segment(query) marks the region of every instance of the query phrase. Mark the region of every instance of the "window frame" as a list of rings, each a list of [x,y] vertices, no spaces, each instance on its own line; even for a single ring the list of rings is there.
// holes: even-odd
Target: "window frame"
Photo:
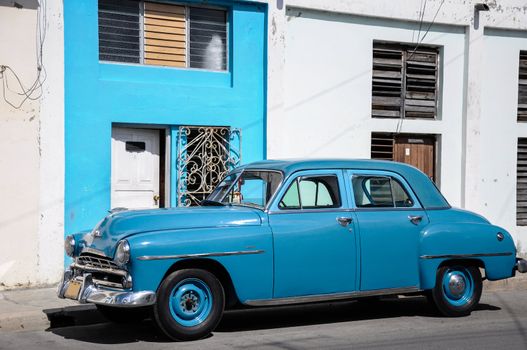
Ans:
[[[205,4],[195,4],[191,2],[175,2],[159,0],[152,1],[148,0],[138,0],[139,6],[139,63],[129,62],[124,62],[98,59],[99,63],[107,64],[124,65],[147,67],[170,69],[189,70],[219,73],[229,73],[231,70],[232,36],[232,25],[233,11],[232,6],[224,6]],[[145,2],[167,5],[182,6],[186,7],[185,14],[185,37],[186,35],[185,48],[186,66],[182,67],[148,64],[144,64],[145,56],[144,48],[145,46],[145,32],[144,28],[145,24]],[[190,47],[189,43],[190,37],[190,8],[195,8],[219,10],[225,11],[226,19],[226,23],[225,62],[225,69],[218,70],[205,68],[190,67]],[[98,39],[97,42],[98,54],[100,58],[99,17],[99,0],[97,0],[97,19],[98,23],[97,28]]]
[[[347,172],[346,177],[349,184],[350,196],[350,205],[354,211],[407,211],[411,210],[422,209],[422,205],[409,184],[403,177],[395,173],[386,171],[351,170]],[[359,207],[355,201],[355,193],[352,180],[354,176],[369,177],[367,176],[376,177],[385,177],[390,178],[391,181],[395,180],[400,184],[402,188],[409,196],[413,202],[413,205],[409,207]],[[389,188],[393,191],[392,184]],[[392,193],[392,203],[394,199]]]
[[[372,42],[372,49],[371,56],[372,60],[371,91],[370,97],[371,97],[370,111],[372,119],[390,119],[399,120],[403,119],[422,120],[441,120],[441,112],[442,90],[441,92],[442,68],[443,63],[442,56],[443,46],[439,45],[421,44],[416,48],[415,44],[404,42],[380,40],[374,39]],[[408,90],[407,78],[408,72],[408,58],[407,52],[413,48],[416,54],[422,49],[434,50],[437,56],[435,70],[435,96],[434,117],[412,116],[406,116],[406,100],[413,100],[406,97]],[[401,55],[401,89],[399,97],[401,100],[399,107],[399,116],[374,116],[374,99],[376,96],[373,91],[375,78],[374,74],[375,68],[375,49],[382,50],[382,45],[386,46],[383,50],[388,50],[390,46],[393,46],[393,50],[400,49]]]
[[[269,207],[273,209],[268,213],[296,213],[294,212],[302,213],[325,212],[349,210],[347,200],[347,188],[342,176],[342,170],[333,170],[329,169],[327,170],[321,169],[323,170],[304,171],[292,174],[287,180],[283,182],[280,189],[275,194],[276,201]],[[302,179],[316,178],[321,177],[328,177],[330,176],[335,177],[337,182],[337,193],[339,197],[339,207],[313,207],[304,208],[301,202],[299,181]],[[300,208],[281,208],[279,205],[283,198],[294,182],[298,184],[297,190],[299,195],[299,200]]]

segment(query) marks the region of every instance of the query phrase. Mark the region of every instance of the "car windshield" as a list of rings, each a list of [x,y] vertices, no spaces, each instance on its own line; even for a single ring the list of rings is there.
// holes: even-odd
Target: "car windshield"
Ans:
[[[228,175],[205,200],[205,203],[214,203],[228,205],[238,205],[254,207],[261,209],[265,207],[277,189],[282,179],[282,174],[276,171],[252,170],[245,170],[241,172],[235,172]]]

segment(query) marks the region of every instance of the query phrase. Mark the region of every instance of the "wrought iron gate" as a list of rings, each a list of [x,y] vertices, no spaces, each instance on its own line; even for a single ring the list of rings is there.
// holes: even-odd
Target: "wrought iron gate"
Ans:
[[[178,153],[176,165],[177,169],[177,206],[187,206],[196,205],[210,193],[229,171],[240,164],[241,158],[241,130],[222,127],[179,126],[177,139]]]

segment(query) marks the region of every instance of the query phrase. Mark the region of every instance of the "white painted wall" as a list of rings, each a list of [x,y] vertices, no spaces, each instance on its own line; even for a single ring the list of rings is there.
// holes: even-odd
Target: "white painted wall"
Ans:
[[[398,120],[371,119],[372,40],[417,43],[421,0],[346,0],[334,1],[312,0],[286,0],[270,3],[269,29],[268,124],[268,158],[306,157],[345,157],[370,158],[371,132],[395,132]],[[527,126],[516,124],[518,56],[519,49],[527,50],[527,3],[521,0],[487,1],[491,11],[476,13],[473,5],[481,1],[429,0],[427,4],[422,28],[428,28],[431,21],[436,20],[422,43],[442,46],[442,77],[440,114],[438,120],[405,120],[400,131],[404,133],[427,133],[441,135],[440,157],[441,189],[452,205],[477,211],[510,231],[524,251],[527,247],[526,229],[516,227],[515,218],[516,147],[517,137],[527,137]],[[484,35],[486,27],[489,34],[498,29],[500,35]]]
[[[64,153],[63,140],[63,65],[62,0],[46,1],[48,8],[47,34],[44,46],[44,65],[47,75],[41,95],[39,91],[32,95],[37,100],[28,100],[18,109],[11,106],[0,97],[0,242],[0,289],[5,288],[53,283],[58,280],[63,264],[62,244],[63,240],[63,173]],[[24,8],[18,9],[13,6],[13,1],[0,0],[0,66],[11,66],[26,88],[32,85],[37,75],[36,42],[37,0],[17,0]],[[2,83],[8,82],[11,90],[6,90],[6,98],[17,106],[22,100],[21,91],[12,73],[6,69],[0,82],[0,96],[2,92]]]

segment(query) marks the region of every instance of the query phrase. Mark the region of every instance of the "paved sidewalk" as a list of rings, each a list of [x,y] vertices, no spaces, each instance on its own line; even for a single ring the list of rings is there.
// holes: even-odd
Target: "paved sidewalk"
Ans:
[[[81,305],[75,301],[57,298],[55,288],[35,288],[33,289],[22,289],[7,291],[0,291],[0,332],[11,331],[34,330],[43,330],[50,327],[50,321],[56,323],[71,321],[77,324],[81,324],[95,318],[102,318],[95,309],[94,305],[88,304]],[[511,279],[493,282],[484,281],[484,291],[508,290],[513,291],[518,290],[527,291],[527,274],[517,274],[517,276]],[[72,320],[74,314],[76,319]]]

